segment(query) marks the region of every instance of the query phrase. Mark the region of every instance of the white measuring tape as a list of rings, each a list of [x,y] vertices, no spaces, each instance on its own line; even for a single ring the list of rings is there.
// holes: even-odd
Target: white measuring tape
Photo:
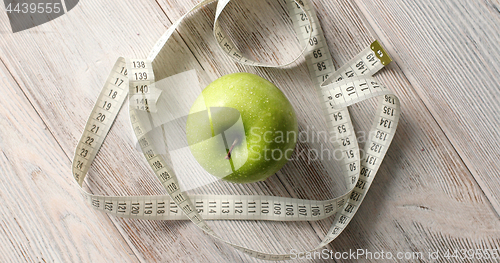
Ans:
[[[188,14],[214,0],[207,0],[198,4],[171,26],[154,47],[148,58],[127,60],[119,58],[105,84],[91,114],[76,150],[72,168],[74,177],[81,186],[92,163],[126,98],[130,96],[130,116],[133,128],[145,157],[159,180],[168,192],[169,196],[142,196],[114,197],[93,195],[82,190],[90,205],[99,210],[122,217],[157,220],[190,220],[211,236],[253,257],[269,260],[283,260],[291,258],[291,254],[270,254],[257,251],[223,240],[206,224],[205,220],[227,219],[236,220],[313,221],[335,215],[334,223],[321,243],[311,251],[321,248],[337,237],[351,220],[366,194],[394,136],[400,113],[399,100],[393,93],[371,76],[392,61],[377,41],[373,43],[339,70],[335,70],[323,33],[310,2],[305,0],[285,0],[299,40],[305,44],[303,51],[314,84],[317,88],[327,121],[330,134],[336,139],[333,143],[334,149],[341,149],[346,156],[340,161],[348,189],[347,193],[334,199],[321,201],[269,196],[239,195],[188,195],[181,188],[175,173],[159,153],[147,132],[151,130],[150,124],[137,117],[139,111],[156,111],[156,101],[161,91],[156,89],[152,62],[180,23]],[[363,153],[362,158],[347,106],[373,97],[380,97],[379,104]],[[218,0],[214,28],[214,35],[222,50],[240,63],[257,66],[272,67],[245,58],[221,29],[217,19],[230,0]]]

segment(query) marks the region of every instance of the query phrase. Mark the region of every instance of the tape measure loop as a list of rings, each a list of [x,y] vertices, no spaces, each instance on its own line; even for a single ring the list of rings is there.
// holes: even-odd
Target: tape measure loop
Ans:
[[[217,42],[220,49],[230,57],[236,62],[246,65],[261,67],[278,68],[288,66],[296,61],[303,56],[307,49],[307,41],[301,41],[302,48],[300,53],[295,57],[293,59],[282,64],[272,65],[273,64],[262,63],[246,57],[240,52],[230,37],[226,34],[222,28],[219,23],[219,18],[222,13],[226,8],[230,1],[231,0],[219,0],[217,5],[215,18],[214,22],[214,26],[213,35]],[[302,20],[307,21],[307,29],[308,39],[311,37],[313,30],[312,31],[313,25],[312,23],[313,19],[308,18],[312,16],[310,9],[306,9],[303,1],[299,0],[293,0],[297,7],[302,11],[298,13]]]
[[[282,260],[291,259],[291,254],[274,254],[261,252],[232,243],[221,238],[207,225],[206,220],[228,219],[239,220],[312,221],[335,215],[334,223],[318,246],[306,252],[311,252],[326,245],[337,237],[352,219],[361,204],[386,153],[396,130],[400,114],[400,101],[394,94],[372,76],[392,60],[377,40],[341,68],[335,71],[328,47],[310,2],[306,0],[286,0],[299,41],[305,44],[300,55],[304,54],[325,115],[330,133],[335,137],[334,147],[345,152],[341,165],[348,188],[347,194],[330,200],[316,201],[281,197],[189,195],[181,189],[175,172],[156,148],[148,133],[154,126],[147,114],[156,111],[156,102],[162,91],[156,88],[152,62],[180,23],[190,13],[213,0],[207,0],[199,3],[172,25],[156,44],[147,59],[118,59],[101,92],[76,149],[72,167],[73,175],[80,187],[89,169],[124,101],[129,94],[131,124],[146,160],[170,196],[147,196],[113,197],[93,195],[82,190],[87,202],[96,209],[122,217],[158,220],[190,220],[206,233],[248,255],[265,260]],[[359,148],[353,125],[347,107],[352,104],[378,96],[379,102],[368,138],[363,149]],[[218,18],[230,0],[218,0],[214,25],[214,36],[220,46],[229,56],[243,64],[266,67],[282,67],[294,62],[297,58],[285,64],[276,66],[263,64],[243,58],[218,24]],[[311,28],[314,23],[318,26],[302,35],[303,26]],[[308,18],[308,25],[304,25],[300,20],[305,14]]]

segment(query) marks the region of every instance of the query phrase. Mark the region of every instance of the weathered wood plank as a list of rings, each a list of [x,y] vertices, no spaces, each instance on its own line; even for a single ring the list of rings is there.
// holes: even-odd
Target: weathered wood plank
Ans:
[[[395,0],[391,1],[356,1],[357,4],[388,48],[418,94],[441,127],[452,144],[499,215],[500,213],[500,176],[500,165],[497,160],[500,155],[500,150],[497,146],[500,141],[499,126],[500,98],[500,51],[497,46],[500,41],[500,3],[496,1],[430,1],[408,2]]]
[[[72,154],[94,101],[116,57],[125,54],[129,57],[144,57],[169,23],[156,5],[151,2],[118,4],[114,5],[95,1],[83,3],[62,18],[60,23],[48,23],[26,32],[7,36],[0,41],[2,48],[0,55],[15,78],[68,156]],[[158,222],[112,218],[112,220],[139,258],[148,261],[181,260],[185,258],[205,259],[211,262],[222,261],[242,261],[242,255],[204,235],[193,225],[186,222]],[[152,175],[146,162],[137,150],[126,114],[122,114],[118,118],[91,171],[88,182],[94,193],[112,195],[127,195],[166,194],[161,186]],[[246,243],[264,251],[286,251],[293,247],[311,248],[320,241],[308,222],[291,223],[241,222],[213,222],[215,229],[226,238],[235,238],[235,242],[242,244]],[[176,37],[173,42],[160,54],[177,60],[167,60],[163,67],[171,69],[169,74],[199,67],[188,50],[183,47],[182,38]],[[222,191],[287,196],[286,190],[275,176],[266,183],[236,188],[226,185],[212,188],[217,194]],[[277,242],[281,233],[287,233],[291,227],[290,238]],[[231,235],[232,231],[243,231],[252,235]],[[69,37],[69,32],[78,32],[78,38]],[[261,228],[261,232],[255,232],[254,227]],[[204,251],[198,255],[192,251]],[[8,24],[3,24],[3,28],[8,29]],[[265,246],[266,241],[274,246]],[[100,14],[111,14],[108,18]]]
[[[140,3],[137,8],[131,5],[109,4],[105,2],[84,2],[62,18],[60,23],[51,22],[28,31],[2,37],[1,44],[2,57],[20,85],[44,120],[52,134],[56,137],[67,156],[72,156],[75,147],[94,102],[115,59],[120,55],[125,54],[129,57],[143,57],[165,29],[165,18],[163,14],[155,13],[154,3]],[[122,114],[105,144],[91,173],[88,181],[94,193],[106,194],[139,195],[164,193],[161,186],[151,174],[148,166],[136,149],[127,114]],[[166,223],[134,220],[130,221],[111,218],[124,237],[113,236],[114,229],[95,231],[108,234],[107,238],[112,240],[124,238],[139,259],[149,261],[164,261],[182,258],[191,251],[204,250],[207,254],[200,256],[211,261],[224,261],[227,256],[213,242],[211,238],[202,235],[198,230],[184,222]],[[182,238],[175,230],[186,225],[188,229]],[[67,167],[65,175],[71,184],[70,163],[60,167]],[[2,30],[7,32],[10,26],[2,18]],[[147,14],[150,20],[141,18],[138,14]],[[122,25],[129,23],[136,25],[127,29]],[[165,247],[151,249],[156,244],[161,244]],[[75,38],[70,36],[76,32],[81,37]],[[72,183],[74,193],[78,192],[76,185]],[[183,53],[182,48],[176,47],[176,52]],[[127,16],[135,19],[130,22],[126,21]],[[160,236],[154,240],[148,237],[154,235]],[[73,209],[80,211],[79,206]],[[90,210],[90,213],[101,213]],[[146,26],[148,23],[156,27]]]
[[[417,94],[397,65],[377,76],[399,95],[404,106],[399,130],[382,168],[365,202],[349,227],[329,248],[338,251],[361,248],[371,251],[423,251],[451,248],[499,248],[499,223],[484,195]],[[143,58],[165,29],[198,1],[160,1],[161,8],[149,1],[120,2],[115,4],[101,1],[84,1],[67,15],[37,28],[0,38],[0,56],[67,156],[71,156],[89,113],[111,66],[118,55]],[[286,69],[256,69],[235,64],[225,57],[208,38],[211,34],[210,24],[214,6],[201,10],[184,24],[174,42],[161,52],[163,70],[156,66],[160,78],[192,68],[204,73],[203,84],[220,75],[236,71],[255,72],[275,82],[293,102],[296,107],[303,129],[309,126],[322,127],[322,118],[312,114],[320,111],[315,107],[317,99],[305,66],[302,62]],[[158,222],[110,218],[140,261],[192,261],[227,262],[256,261],[245,256],[203,234],[190,222]],[[121,114],[90,174],[89,187],[96,193],[112,195],[161,194],[166,193],[152,176],[148,167],[136,149],[126,114]],[[311,248],[330,225],[329,219],[318,223],[240,222],[210,222],[225,239],[269,252],[286,252],[293,248]],[[258,58],[275,62],[287,60],[298,47],[283,44],[294,40],[290,29],[276,35],[273,30],[285,28],[288,22],[264,19],[255,23],[261,17],[272,14],[282,17],[284,12],[277,1],[268,3],[240,3],[242,12],[224,18],[236,20],[247,18],[247,22],[239,21],[232,29],[241,46],[256,45],[246,53],[255,53]],[[290,163],[276,176],[263,183],[240,186],[221,182],[193,191],[203,193],[260,194],[323,199],[335,194],[315,187],[322,182],[328,182],[332,188],[337,185],[325,179],[322,167],[317,163],[308,166],[306,159],[295,164]],[[373,37],[360,21],[360,15],[353,2],[335,1],[314,1],[336,65],[341,65],[371,42]],[[367,129],[372,102],[351,108],[357,126]],[[262,35],[246,33],[237,26],[266,33]],[[0,30],[9,31],[6,19],[1,19]],[[269,49],[264,55],[258,55],[259,48]],[[72,181],[67,163],[67,179]],[[78,32],[75,38],[68,34]],[[112,235],[107,229],[101,232]]]
[[[341,251],[358,248],[374,251],[408,251],[427,252],[433,249],[439,249],[443,252],[447,249],[498,248],[499,226],[496,216],[489,203],[455,150],[434,120],[432,115],[407,80],[404,74],[395,64],[378,76],[386,85],[396,91],[403,104],[403,115],[399,130],[382,168],[364,204],[354,220],[339,240],[332,242],[331,248]],[[369,30],[364,27],[361,15],[353,2],[335,1],[314,1],[334,59],[339,67],[373,40]],[[316,99],[304,64],[299,64],[297,68],[284,70],[256,69],[241,66],[224,69],[220,66],[215,66],[218,75],[236,70],[256,72],[277,83],[298,107],[299,119],[310,121]],[[250,49],[249,54],[257,53],[262,46],[271,47],[275,61],[285,61],[291,48],[282,43],[283,39],[292,40],[294,38],[272,35],[255,39],[255,32],[245,33],[242,29],[260,30],[254,23],[264,23],[261,18],[271,11],[238,1],[243,6],[240,11],[227,14],[236,25],[230,28],[235,31],[234,38],[245,40],[245,36],[250,39],[240,45]],[[180,32],[190,48],[200,60],[204,68],[214,68],[213,61],[225,61],[223,55],[213,43],[207,43],[209,25],[201,23]],[[301,193],[303,182],[299,176],[287,176],[288,173],[300,173],[303,168],[286,166],[280,176],[284,182],[290,182],[289,193],[308,198],[315,195]],[[354,106],[351,110],[359,126],[366,130],[371,120],[365,113],[373,110],[373,103],[362,106]],[[163,6],[163,9],[172,20],[179,18],[193,3],[177,2],[179,9]],[[480,231],[470,225],[484,216],[490,224]],[[318,234],[322,235],[330,224],[326,222],[318,226]],[[442,245],[434,236],[442,236],[451,246]],[[203,10],[210,17],[213,13],[213,9],[207,8]],[[277,22],[273,20],[269,24],[276,27]],[[269,56],[264,55],[260,57],[266,60]],[[241,18],[247,21],[237,23]],[[450,221],[449,216],[456,219]],[[280,52],[280,47],[286,51]]]
[[[382,72],[376,76],[390,88],[394,90],[401,100],[403,113],[396,136],[372,188],[369,192],[366,200],[345,234],[331,244],[339,250],[343,251],[353,248],[366,248],[373,251],[433,251],[440,250],[442,254],[446,249],[497,248],[500,235],[497,216],[461,159],[433,119],[432,115],[421,101],[418,94],[407,80],[398,63],[390,66],[388,71]],[[350,9],[340,1],[328,3],[317,1],[317,8],[332,50],[340,50],[333,57],[351,54],[352,45],[342,44],[343,40],[348,43],[352,36],[360,37],[366,35],[368,30],[361,23],[362,16],[352,2]],[[485,215],[489,218],[486,222],[495,222],[478,231],[474,225],[485,221],[481,219]],[[363,108],[352,107],[353,115],[364,120],[358,123],[367,123],[366,115],[355,113]],[[371,41],[363,37],[362,43],[367,44]],[[347,59],[339,57],[340,65]],[[357,19],[346,20],[346,15]],[[341,37],[344,32],[350,37]]]
[[[0,108],[0,250],[0,262],[88,262],[107,261],[136,262],[137,258],[107,216],[95,212],[84,202],[71,177],[68,177],[70,164],[69,158],[61,149],[53,136],[2,63],[0,63],[0,84],[4,98]]]

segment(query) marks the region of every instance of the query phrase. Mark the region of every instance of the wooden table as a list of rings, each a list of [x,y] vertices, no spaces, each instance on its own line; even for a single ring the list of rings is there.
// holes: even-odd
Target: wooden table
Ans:
[[[375,39],[383,43],[395,62],[375,76],[399,96],[402,104],[402,114],[394,141],[361,208],[345,231],[326,248],[332,251],[366,250],[370,252],[423,253],[423,262],[428,261],[428,252],[440,251],[438,262],[458,262],[463,260],[444,257],[446,251],[477,249],[500,249],[500,148],[500,50],[500,2],[496,0],[403,1],[399,0],[313,0],[336,66],[341,66]],[[151,221],[115,218],[94,210],[85,203],[71,174],[71,160],[86,121],[110,69],[118,57],[145,57],[156,41],[169,26],[199,1],[195,0],[152,1],[148,0],[123,1],[83,0],[68,14],[37,27],[13,34],[5,12],[0,10],[0,79],[2,94],[0,115],[0,262],[258,262],[201,233],[192,223],[185,221]],[[163,51],[163,59],[158,74],[163,77],[193,68],[206,73],[206,82],[229,72],[245,71],[257,73],[277,84],[296,106],[302,129],[321,120],[312,118],[311,107],[317,100],[303,59],[284,69],[251,68],[233,63],[220,52],[210,37],[215,5],[211,4],[190,16]],[[127,114],[122,111],[95,162],[84,186],[94,193],[109,195],[153,195],[167,193],[152,174],[135,145]],[[245,51],[265,61],[284,62],[299,48],[283,15],[282,1],[237,1],[222,20]],[[317,245],[332,223],[331,219],[315,222],[210,222],[224,238],[264,251],[284,253],[293,249],[309,249]],[[219,182],[193,192],[220,194],[259,194],[321,199],[330,197],[328,192],[307,185],[323,175],[315,165],[289,165],[263,183],[240,185]],[[368,129],[374,103],[368,102],[349,108],[357,129]],[[322,262],[318,259],[302,261]]]

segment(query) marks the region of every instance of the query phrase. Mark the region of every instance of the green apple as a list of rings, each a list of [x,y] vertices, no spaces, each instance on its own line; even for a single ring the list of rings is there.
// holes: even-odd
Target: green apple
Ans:
[[[186,132],[187,140],[191,153],[200,165],[209,173],[224,180],[236,183],[249,183],[264,180],[278,171],[290,159],[296,144],[298,128],[296,115],[291,104],[285,96],[274,84],[259,76],[248,73],[232,73],[224,76],[210,83],[192,105],[186,124]]]

